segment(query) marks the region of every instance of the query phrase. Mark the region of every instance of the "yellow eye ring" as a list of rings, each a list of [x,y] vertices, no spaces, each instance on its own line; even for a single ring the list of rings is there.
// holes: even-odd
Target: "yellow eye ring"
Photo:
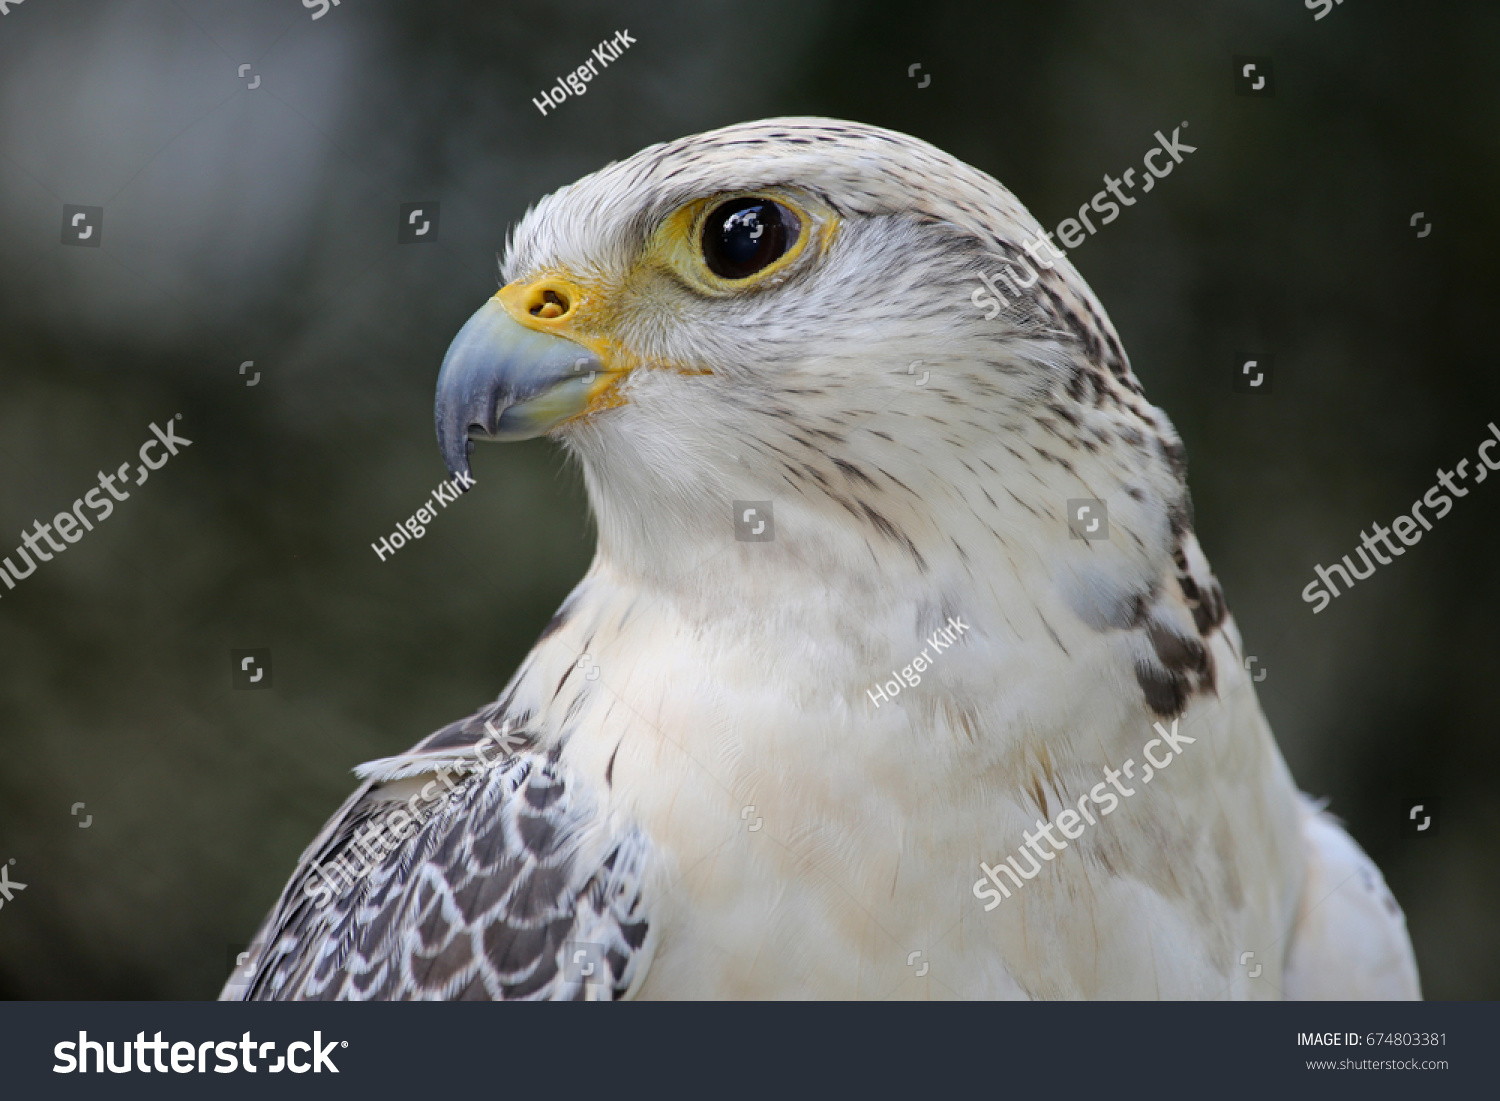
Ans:
[[[777,191],[746,191],[718,193],[689,202],[668,218],[657,232],[651,252],[700,291],[716,296],[726,296],[782,282],[780,276],[800,259],[812,242],[825,249],[837,228],[834,214],[808,197]],[[717,272],[705,246],[705,235],[722,231],[725,222],[738,216],[730,234],[738,233],[748,263],[740,270],[724,264]],[[765,241],[767,235],[779,235],[780,240]],[[762,244],[774,247],[755,249]]]
[[[703,217],[699,230],[699,240],[704,262],[713,273],[723,279],[738,281],[759,273],[784,255],[801,238],[801,220],[787,207],[773,200],[754,195],[729,200],[714,207]]]

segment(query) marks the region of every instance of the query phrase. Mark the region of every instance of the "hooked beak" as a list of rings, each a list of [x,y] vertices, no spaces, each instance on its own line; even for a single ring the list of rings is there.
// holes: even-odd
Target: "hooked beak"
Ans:
[[[549,307],[534,324],[519,322],[510,310],[524,301],[513,284],[486,302],[464,325],[448,348],[436,386],[435,418],[438,441],[447,468],[452,474],[467,473],[474,439],[519,440],[538,436],[589,410],[591,404],[622,372],[609,370],[595,352],[561,333],[550,331],[561,318],[548,317],[556,308]]]

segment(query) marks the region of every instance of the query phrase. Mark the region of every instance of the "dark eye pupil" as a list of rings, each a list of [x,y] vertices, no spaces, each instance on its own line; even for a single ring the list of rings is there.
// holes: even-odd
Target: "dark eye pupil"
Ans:
[[[725,203],[711,213],[705,225],[703,245],[705,261],[714,273],[725,279],[741,279],[760,271],[784,254],[796,238],[797,228],[795,216],[778,204],[765,199],[743,198]]]

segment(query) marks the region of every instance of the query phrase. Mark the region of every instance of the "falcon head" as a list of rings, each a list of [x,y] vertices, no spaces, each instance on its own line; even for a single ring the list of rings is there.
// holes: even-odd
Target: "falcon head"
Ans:
[[[1038,571],[1060,586],[1065,601],[1094,628],[1138,622],[1189,523],[1180,444],[1165,417],[1146,402],[1104,310],[1061,251],[1035,249],[1042,228],[997,181],[918,139],[872,126],[815,118],[788,118],[737,125],[644,149],[542,199],[515,228],[503,262],[504,287],[464,326],[450,348],[437,386],[436,431],[449,469],[467,470],[472,441],[550,435],[580,457],[599,526],[600,555],[639,576],[680,576],[717,550],[733,547],[733,502],[774,502],[777,548],[821,575],[876,571],[888,580],[931,582],[938,602],[959,578],[991,573],[991,560],[1012,576]],[[1067,503],[1075,498],[1105,501],[1111,535],[1109,547],[1069,537]],[[1003,271],[1021,288],[997,313],[976,307],[976,291]]]

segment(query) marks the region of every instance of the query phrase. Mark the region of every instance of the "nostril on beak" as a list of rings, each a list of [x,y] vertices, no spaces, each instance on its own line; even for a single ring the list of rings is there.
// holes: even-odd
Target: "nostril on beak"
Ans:
[[[534,289],[527,307],[530,315],[542,319],[556,319],[564,316],[570,311],[572,304],[566,292],[555,287],[543,286]]]

